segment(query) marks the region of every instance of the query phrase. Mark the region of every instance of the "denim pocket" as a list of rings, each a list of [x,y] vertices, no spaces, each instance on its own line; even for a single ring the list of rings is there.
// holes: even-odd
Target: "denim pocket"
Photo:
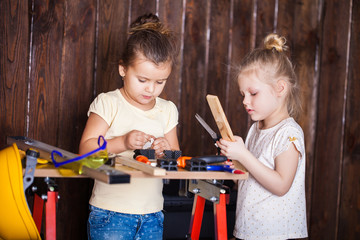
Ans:
[[[160,227],[163,228],[164,217],[164,213],[161,211],[157,212],[156,211],[155,215],[158,221]]]
[[[89,219],[88,221],[92,229],[93,228],[98,228],[103,227],[110,223],[111,219],[114,214],[110,211],[109,211],[92,206],[90,207],[91,211],[89,215]]]

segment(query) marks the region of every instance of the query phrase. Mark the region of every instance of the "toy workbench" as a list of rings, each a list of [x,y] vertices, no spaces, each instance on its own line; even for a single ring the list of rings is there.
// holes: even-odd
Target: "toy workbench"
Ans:
[[[116,162],[113,168],[130,176],[136,178],[151,178],[174,179],[210,179],[233,180],[243,180],[248,178],[248,172],[244,172],[244,174],[234,174],[229,172],[215,171],[188,171],[188,170],[179,168],[177,171],[168,171],[164,169],[157,167],[153,167],[143,163],[128,158],[116,157]],[[35,172],[35,177],[65,177],[67,176],[62,175],[58,169],[51,164],[45,164],[43,165],[38,165]],[[74,175],[68,174],[67,177],[86,177],[90,176],[84,175]]]
[[[248,173],[245,169],[239,170],[242,173],[231,171],[190,171],[185,168],[178,168],[174,171],[158,167],[158,161],[155,166],[133,159],[120,156],[115,156],[110,165],[104,164],[97,168],[82,166],[82,174],[74,174],[73,169],[57,168],[51,163],[38,164],[40,156],[46,161],[50,159],[49,153],[56,149],[62,152],[62,158],[75,158],[76,155],[38,141],[24,137],[8,137],[8,145],[13,144],[13,149],[25,151],[30,148],[30,151],[26,151],[26,167],[24,170],[24,189],[27,189],[32,183],[34,177],[44,177],[48,186],[47,197],[46,203],[35,193],[34,213],[39,217],[33,217],[39,230],[42,222],[37,220],[42,218],[42,206],[46,204],[46,236],[50,239],[56,239],[56,204],[58,200],[58,196],[57,185],[49,178],[66,177],[73,177],[77,178],[88,177],[110,184],[126,184],[130,182],[130,178],[150,178],[173,179],[188,179],[188,191],[194,193],[194,201],[188,236],[191,239],[199,239],[203,213],[206,200],[213,203],[214,209],[214,226],[216,239],[221,240],[227,240],[226,205],[229,193],[229,188],[216,181],[219,180],[246,180],[248,177]],[[17,165],[21,167],[19,152],[12,162],[14,163],[18,161]],[[197,164],[189,166],[193,167]]]

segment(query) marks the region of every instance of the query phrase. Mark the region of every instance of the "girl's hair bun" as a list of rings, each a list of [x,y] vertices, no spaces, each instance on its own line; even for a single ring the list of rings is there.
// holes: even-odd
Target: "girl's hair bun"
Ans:
[[[176,62],[176,58],[178,51],[176,36],[171,30],[160,21],[159,17],[152,13],[147,13],[140,16],[131,23],[129,32],[129,36],[122,54],[120,64],[126,67],[133,63],[136,60],[140,53],[148,60],[157,64],[168,61],[170,60],[172,64]]]
[[[151,30],[166,35],[166,36],[171,35],[171,31],[164,26],[161,22],[157,16],[151,13],[149,13],[139,17],[130,25],[130,29],[129,33],[132,34],[139,31],[147,30]]]
[[[284,37],[280,37],[280,36],[274,33],[267,35],[265,39],[264,40],[264,48],[268,50],[275,50],[278,52],[282,52],[287,50],[288,48],[289,47],[284,44],[286,44],[286,40]]]

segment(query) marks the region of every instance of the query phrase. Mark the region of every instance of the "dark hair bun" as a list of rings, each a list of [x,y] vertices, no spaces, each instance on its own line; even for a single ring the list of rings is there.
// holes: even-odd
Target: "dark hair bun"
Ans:
[[[165,35],[170,35],[170,31],[162,24],[157,16],[151,13],[149,13],[138,17],[130,26],[130,34],[133,34],[138,31],[146,30],[150,30],[158,32]]]

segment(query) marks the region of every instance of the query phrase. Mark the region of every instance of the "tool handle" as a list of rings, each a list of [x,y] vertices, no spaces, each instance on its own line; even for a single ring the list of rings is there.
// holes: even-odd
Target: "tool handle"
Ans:
[[[208,164],[211,163],[218,163],[222,162],[227,161],[227,157],[222,155],[210,155],[206,156],[200,156],[192,158],[195,160],[199,160],[204,162]]]
[[[223,170],[234,174],[244,174],[244,172],[238,169],[231,168],[231,166],[227,165],[223,165]]]
[[[184,156],[182,156],[178,158],[177,161],[177,166],[183,168],[185,168],[186,164],[186,160],[189,160],[193,157]]]
[[[142,162],[150,165],[151,163],[147,157],[142,155],[137,155],[135,159],[140,162]]]

